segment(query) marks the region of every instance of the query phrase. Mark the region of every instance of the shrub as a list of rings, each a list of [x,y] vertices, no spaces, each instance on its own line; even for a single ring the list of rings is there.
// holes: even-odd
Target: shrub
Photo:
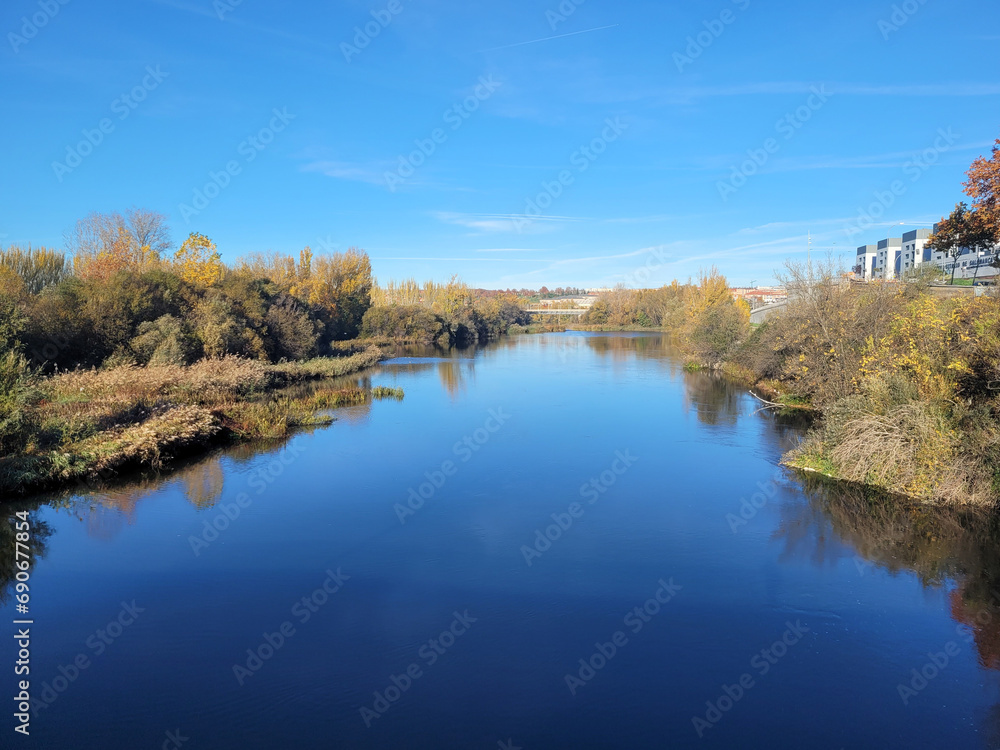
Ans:
[[[41,396],[36,379],[23,355],[13,350],[0,353],[0,455],[4,455],[17,451],[23,451],[37,424],[35,407]]]
[[[293,360],[306,359],[316,354],[319,337],[318,327],[305,310],[291,298],[285,297],[280,304],[272,305],[268,311],[265,320],[267,326],[269,350],[272,360],[287,359]]]
[[[692,321],[688,335],[689,340],[696,353],[704,359],[713,363],[719,363],[734,352],[739,344],[747,335],[749,328],[749,311],[731,299],[727,298],[716,302],[700,312],[699,316]]]
[[[188,363],[196,347],[196,343],[182,320],[171,315],[164,315],[154,321],[140,324],[136,336],[131,343],[131,349],[136,355],[141,363],[156,365],[174,364],[181,365]]]
[[[447,328],[443,319],[424,307],[414,305],[400,306],[372,306],[364,315],[361,325],[361,336],[367,338],[383,336],[391,338],[413,340],[429,343],[438,339]]]

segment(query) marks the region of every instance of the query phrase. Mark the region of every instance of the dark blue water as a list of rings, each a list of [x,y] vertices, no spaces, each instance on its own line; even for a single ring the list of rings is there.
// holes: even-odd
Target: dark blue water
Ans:
[[[31,693],[36,702],[28,739],[13,733],[14,647],[0,651],[8,708],[0,732],[3,747],[60,748],[632,748],[982,748],[999,746],[1000,625],[997,538],[987,521],[957,513],[902,511],[853,491],[808,487],[776,465],[801,430],[774,417],[741,390],[703,373],[685,373],[662,337],[568,333],[514,338],[484,349],[387,363],[366,376],[373,384],[403,387],[406,399],[337,411],[333,426],[297,435],[285,444],[221,452],[161,478],[29,505],[36,539],[46,544],[31,573]],[[17,617],[10,588],[1,613],[8,624]]]

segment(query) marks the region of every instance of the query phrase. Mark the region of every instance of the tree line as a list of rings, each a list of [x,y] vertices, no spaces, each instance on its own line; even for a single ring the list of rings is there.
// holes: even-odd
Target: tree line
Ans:
[[[671,284],[658,289],[629,289],[622,286],[601,295],[581,318],[581,324],[622,328],[664,328],[675,332],[697,359],[709,364],[716,364],[725,360],[746,340],[750,332],[750,307],[745,301],[733,299],[726,277],[713,267],[700,273],[697,283],[680,284],[676,279]]]
[[[213,240],[193,232],[178,246],[173,245],[165,216],[134,207],[124,212],[94,213],[79,221],[65,239],[65,250],[17,245],[0,250],[0,352],[9,370],[42,372],[124,363],[149,364],[182,364],[230,355],[276,362],[338,353],[336,343],[362,335],[411,338],[449,344],[482,340],[504,333],[511,324],[526,321],[514,294],[480,295],[455,278],[445,284],[389,284],[386,290],[377,289],[366,252],[353,248],[341,253],[317,254],[307,247],[296,256],[277,252],[251,254],[225,265]]]
[[[41,371],[132,361],[138,364],[186,364],[202,358],[235,355],[265,360],[300,359],[328,352],[331,341],[355,336],[369,304],[371,273],[368,257],[359,249],[316,258],[307,247],[297,259],[278,254],[244,259],[229,267],[223,264],[216,246],[208,237],[194,232],[174,250],[164,216],[135,208],[124,213],[93,214],[80,221],[67,239],[67,250],[14,246],[0,250],[1,351],[16,352]]]

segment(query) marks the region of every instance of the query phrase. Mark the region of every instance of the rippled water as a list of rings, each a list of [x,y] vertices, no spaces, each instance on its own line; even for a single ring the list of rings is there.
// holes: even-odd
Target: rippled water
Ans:
[[[362,380],[405,389],[406,400],[338,410],[332,427],[298,434],[284,444],[222,451],[165,475],[93,493],[46,498],[8,508],[31,511],[37,558],[31,577],[31,693],[38,703],[28,739],[16,737],[17,746],[45,748],[665,748],[978,748],[999,746],[1000,623],[997,534],[989,520],[962,513],[905,510],[848,489],[806,485],[776,464],[801,433],[739,389],[703,373],[687,373],[661,336],[566,333],[512,338],[484,349],[393,359]],[[15,620],[11,526],[5,524],[0,573],[5,583],[4,619]],[[9,697],[15,695],[13,648],[0,668]],[[14,735],[10,713],[2,737]]]

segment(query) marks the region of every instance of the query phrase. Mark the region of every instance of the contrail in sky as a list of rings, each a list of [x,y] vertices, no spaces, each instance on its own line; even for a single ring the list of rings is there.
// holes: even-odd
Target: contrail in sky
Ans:
[[[532,44],[591,32],[601,30],[617,27],[620,24],[614,24],[608,26],[598,27],[586,30],[548,37],[524,42],[507,45],[482,50],[479,52],[486,52],[499,50]]]

